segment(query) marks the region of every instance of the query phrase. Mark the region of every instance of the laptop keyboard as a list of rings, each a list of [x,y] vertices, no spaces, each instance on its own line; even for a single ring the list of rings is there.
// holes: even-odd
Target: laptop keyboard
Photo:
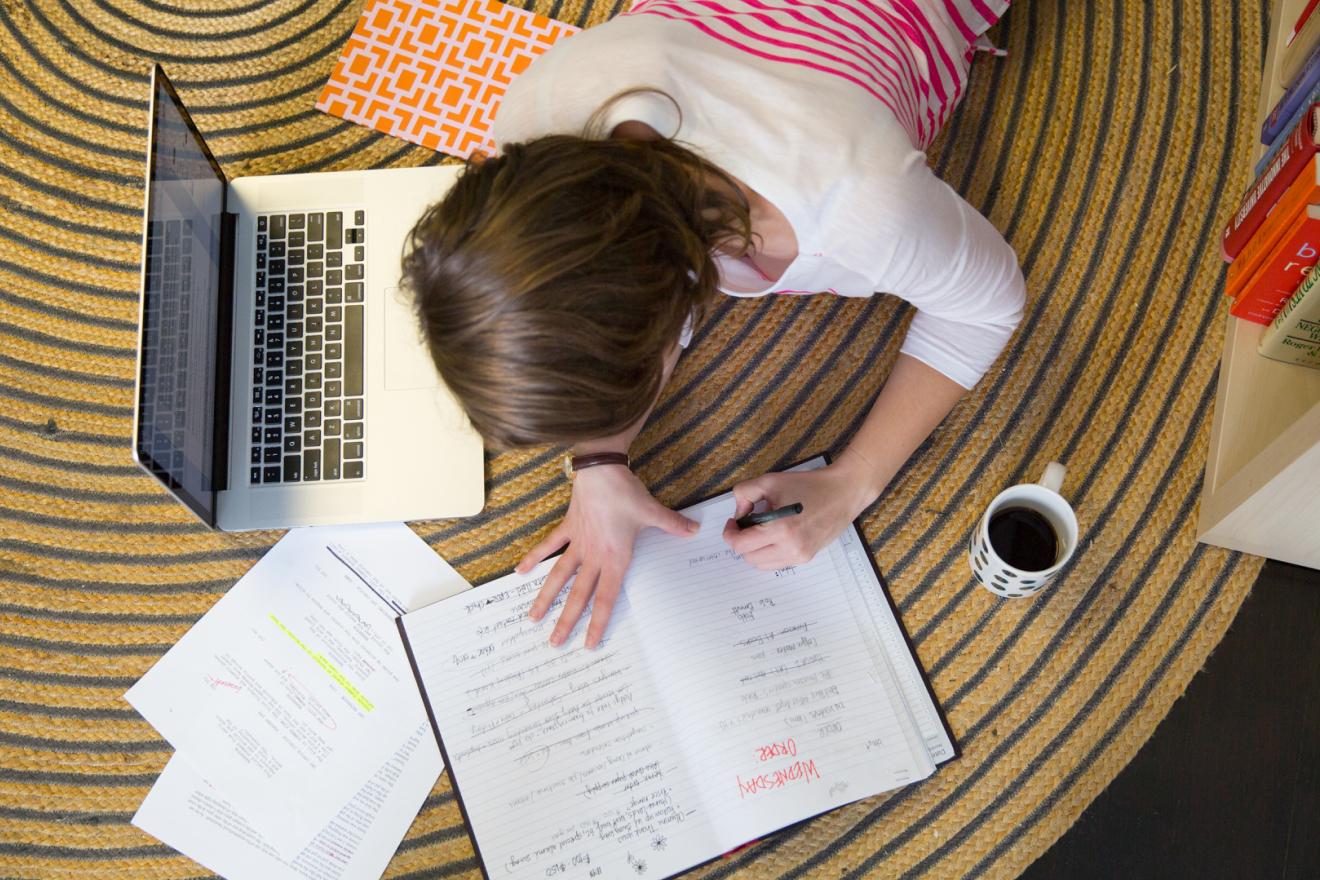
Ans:
[[[364,210],[262,214],[257,219],[250,481],[254,486],[359,479],[364,477],[365,443],[363,372],[365,249]]]

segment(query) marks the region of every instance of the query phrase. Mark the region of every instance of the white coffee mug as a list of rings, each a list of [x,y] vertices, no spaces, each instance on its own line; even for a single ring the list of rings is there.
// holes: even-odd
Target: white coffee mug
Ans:
[[[995,594],[1005,598],[1021,598],[1034,595],[1044,588],[1068,562],[1076,549],[1078,529],[1075,513],[1067,501],[1059,494],[1067,469],[1059,462],[1051,462],[1038,483],[1016,485],[1002,491],[991,503],[979,522],[969,542],[968,557],[972,571],[981,584]],[[1041,570],[1025,570],[1011,565],[996,552],[990,538],[990,524],[995,515],[1011,508],[1025,508],[1038,514],[1046,520],[1054,533],[1056,550],[1054,564]]]

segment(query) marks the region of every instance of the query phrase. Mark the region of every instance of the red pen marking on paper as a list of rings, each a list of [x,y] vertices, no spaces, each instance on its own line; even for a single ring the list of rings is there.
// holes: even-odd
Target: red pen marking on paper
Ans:
[[[241,690],[240,686],[234,683],[207,675],[206,678],[208,684],[214,689],[218,687],[223,687],[232,690],[236,692]]]

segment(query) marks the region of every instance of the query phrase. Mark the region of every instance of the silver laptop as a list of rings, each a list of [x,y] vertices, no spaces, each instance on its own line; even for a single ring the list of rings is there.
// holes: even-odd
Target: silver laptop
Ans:
[[[397,288],[405,237],[426,206],[443,195],[458,174],[455,166],[226,178],[162,70],[153,69],[144,226],[144,252],[133,448],[137,462],[209,526],[230,530],[463,516],[479,512],[484,502],[484,456],[481,442],[435,372],[408,304]]]

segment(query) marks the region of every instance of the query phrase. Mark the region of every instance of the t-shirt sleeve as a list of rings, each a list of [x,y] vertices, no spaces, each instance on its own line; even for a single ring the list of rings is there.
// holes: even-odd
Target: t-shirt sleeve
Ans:
[[[884,179],[873,197],[882,200],[876,231],[876,290],[894,294],[912,303],[917,309],[900,352],[919,359],[970,390],[989,369],[1020,322],[1025,300],[1025,283],[1015,252],[991,223],[921,162],[914,162],[904,173]]]

